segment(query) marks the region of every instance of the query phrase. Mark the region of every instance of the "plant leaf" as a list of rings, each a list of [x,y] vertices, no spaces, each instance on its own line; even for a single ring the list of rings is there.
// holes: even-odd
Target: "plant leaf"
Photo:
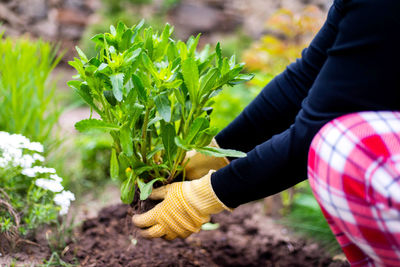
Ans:
[[[241,152],[239,151],[228,149],[224,149],[212,147],[206,147],[202,148],[195,148],[195,150],[199,152],[208,156],[221,157],[236,157],[240,158],[242,157],[246,157],[246,153]]]
[[[147,154],[146,158],[149,160],[157,153],[161,151],[163,148],[164,150],[164,146],[161,144],[159,144],[155,146],[154,149]]]
[[[120,140],[122,149],[125,154],[129,157],[131,157],[133,154],[133,146],[131,128],[130,130],[129,124],[125,124],[120,130]]]
[[[140,192],[140,200],[146,200],[151,194],[153,188],[153,184],[158,181],[164,180],[164,178],[156,178],[147,183],[145,183],[140,179],[137,180],[138,185]]]
[[[123,203],[128,204],[132,203],[132,202],[134,198],[135,190],[135,186],[133,173],[132,171],[130,177],[123,182],[121,186],[121,199]]]
[[[201,78],[201,82],[199,94],[200,97],[208,93],[214,86],[219,76],[219,72],[217,68],[213,68],[209,70],[206,75],[205,75]]]
[[[77,51],[82,61],[86,63],[87,61],[88,63],[88,59],[82,50],[77,46],[75,46],[75,48]]]
[[[129,116],[130,124],[130,128],[134,128],[134,125],[140,116],[143,110],[144,110],[144,106],[137,103],[136,102],[130,110]]]
[[[135,174],[138,176],[139,176],[143,173],[145,172],[153,169],[152,166],[149,166],[145,165],[134,169]]]
[[[204,130],[209,127],[209,122],[206,118],[202,117],[198,117],[200,118],[196,118],[191,126],[189,131],[185,139],[185,143],[187,144],[191,144],[195,139],[199,132]]]
[[[87,119],[79,121],[75,125],[75,127],[78,131],[83,132],[87,132],[93,130],[99,130],[107,132],[112,131],[119,131],[119,126],[109,123],[96,119]]]
[[[119,165],[115,149],[112,149],[112,151],[110,161],[110,175],[112,180],[117,181],[119,180]]]
[[[157,95],[154,97],[154,101],[157,108],[157,110],[162,118],[167,122],[170,122],[171,118],[171,104],[166,93],[162,93],[162,94]]]
[[[182,64],[182,73],[186,87],[187,87],[189,93],[190,99],[193,103],[198,103],[197,96],[199,85],[199,74],[197,65],[194,58],[192,57],[188,57]]]
[[[149,56],[145,53],[142,53],[142,61],[144,65],[144,66],[151,74],[157,85],[158,86],[160,86],[161,82],[159,76],[159,75],[152,61]]]
[[[78,81],[70,81],[67,83],[69,87],[73,88],[78,95],[92,108],[99,114],[101,114],[101,112],[98,107],[94,104],[92,95],[90,94],[90,90],[88,86],[81,86],[84,85],[82,82]]]
[[[187,151],[191,150],[192,148],[192,147],[184,142],[181,137],[177,136],[174,139],[175,144],[179,147]]]
[[[141,98],[142,102],[147,103],[147,93],[145,88],[140,77],[135,74],[132,74],[132,81],[136,90],[137,90],[139,98],[140,100]]]
[[[118,73],[110,76],[110,78],[112,86],[112,90],[114,95],[118,102],[121,102],[123,98],[123,88],[124,74],[122,73]]]
[[[174,140],[176,135],[175,128],[172,124],[165,124],[161,129],[162,140],[167,158],[170,165],[172,165],[174,160],[174,157],[177,151],[177,147]]]
[[[113,92],[110,90],[105,90],[104,89],[103,94],[107,101],[111,106],[115,106],[117,103],[117,101],[115,97],[114,96]]]

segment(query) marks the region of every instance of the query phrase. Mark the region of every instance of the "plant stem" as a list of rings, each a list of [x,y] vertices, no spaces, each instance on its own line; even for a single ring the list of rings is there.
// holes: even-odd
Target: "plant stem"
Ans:
[[[179,148],[178,151],[178,156],[176,161],[175,162],[170,175],[167,179],[167,183],[171,183],[172,181],[175,177],[176,172],[179,165],[182,161],[186,155],[186,151],[181,148]]]
[[[193,106],[190,111],[188,117],[188,118],[185,122],[184,130],[183,134],[184,134],[183,138],[185,138],[187,134],[188,129],[191,124],[191,122],[194,112],[195,114],[196,106]]]
[[[144,163],[147,163],[146,155],[147,153],[147,127],[149,120],[149,116],[151,107],[148,107],[146,110],[143,124],[142,129],[142,142],[141,149],[142,159]]]

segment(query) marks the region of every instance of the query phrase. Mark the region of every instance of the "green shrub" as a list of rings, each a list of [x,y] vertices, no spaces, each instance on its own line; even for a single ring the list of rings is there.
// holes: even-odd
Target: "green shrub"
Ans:
[[[61,110],[58,104],[58,99],[55,93],[56,91],[55,83],[49,82],[49,76],[51,72],[60,60],[61,56],[56,57],[56,49],[48,43],[41,41],[34,41],[22,38],[15,39],[9,38],[4,38],[0,33],[0,130],[6,131],[12,133],[22,134],[35,141],[43,143],[46,148],[54,147],[57,142],[52,131],[58,120]]]
[[[74,195],[70,191],[65,191],[62,185],[62,178],[57,175],[55,169],[44,167],[43,163],[45,159],[43,155],[44,149],[40,143],[36,142],[32,142],[27,138],[21,135],[4,132],[0,132],[0,239],[0,245],[11,248],[18,243],[20,236],[25,236],[34,232],[35,229],[44,224],[55,222],[58,216],[67,214],[70,203],[74,199]]]
[[[236,151],[226,150],[207,146],[218,130],[210,125],[209,115],[212,110],[212,98],[220,92],[223,86],[239,84],[252,78],[252,75],[240,74],[244,66],[236,63],[235,57],[224,58],[219,44],[213,50],[208,45],[201,51],[196,51],[200,36],[192,37],[186,42],[176,41],[171,38],[173,29],[167,24],[162,32],[154,32],[151,27],[143,29],[144,22],[129,28],[120,22],[116,28],[111,26],[110,33],[96,35],[92,39],[100,49],[96,57],[88,59],[82,51],[77,49],[80,57],[69,63],[77,69],[80,80],[70,81],[69,86],[79,93],[88,105],[101,116],[101,120],[89,119],[77,123],[74,127],[83,132],[96,130],[110,133],[114,142],[111,156],[110,169],[111,178],[122,181],[121,192],[122,200],[127,203],[132,202],[136,185],[140,189],[142,201],[150,194],[154,182],[159,181],[170,184],[183,170],[183,163],[186,151],[194,149],[205,154],[220,156],[243,156],[244,154]]]

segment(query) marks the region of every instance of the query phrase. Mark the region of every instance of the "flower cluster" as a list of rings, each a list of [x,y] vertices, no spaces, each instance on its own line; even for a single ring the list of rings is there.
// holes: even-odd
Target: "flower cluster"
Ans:
[[[62,215],[67,214],[71,201],[75,200],[74,194],[68,191],[65,191],[62,185],[63,179],[57,175],[55,169],[41,166],[35,164],[41,163],[46,159],[40,154],[44,150],[42,145],[37,142],[32,142],[27,138],[18,134],[10,134],[6,132],[0,132],[0,169],[11,170],[31,179],[29,184],[33,183],[37,187],[51,192],[50,195],[52,195],[54,203],[61,208],[58,214]]]

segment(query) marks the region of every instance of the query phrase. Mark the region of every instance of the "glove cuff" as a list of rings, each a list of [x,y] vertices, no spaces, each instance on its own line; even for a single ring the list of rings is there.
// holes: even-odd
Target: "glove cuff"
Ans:
[[[190,205],[200,213],[205,215],[218,213],[224,210],[233,211],[229,208],[220,201],[214,192],[211,185],[211,174],[216,171],[211,170],[208,174],[204,176],[200,179],[189,182],[183,182],[183,190],[185,197]]]

